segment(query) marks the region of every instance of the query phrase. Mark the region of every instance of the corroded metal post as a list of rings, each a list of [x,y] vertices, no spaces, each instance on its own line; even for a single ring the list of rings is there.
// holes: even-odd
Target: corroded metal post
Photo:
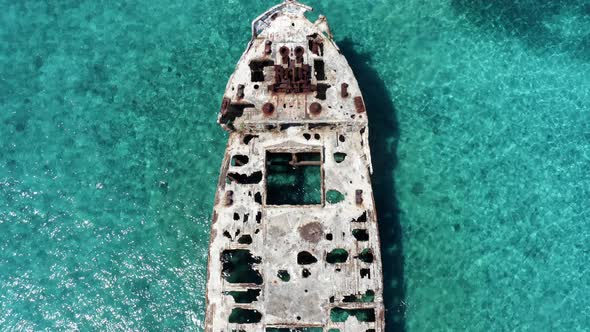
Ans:
[[[216,195],[212,224],[208,271],[206,331],[216,332],[251,331],[330,331],[384,331],[384,318],[381,258],[376,214],[371,185],[372,166],[368,142],[368,123],[363,99],[354,74],[333,40],[325,16],[312,23],[303,14],[311,8],[294,1],[288,0],[261,15],[252,24],[253,37],[227,85],[218,121],[230,134]]]

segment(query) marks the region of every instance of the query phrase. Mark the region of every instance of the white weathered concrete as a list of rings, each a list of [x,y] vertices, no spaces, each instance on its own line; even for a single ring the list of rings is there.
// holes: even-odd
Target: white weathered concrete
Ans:
[[[206,332],[261,331],[271,327],[299,328],[317,327],[327,331],[333,327],[343,331],[384,331],[381,261],[377,222],[370,178],[372,170],[369,150],[367,119],[364,109],[354,102],[355,97],[362,97],[356,79],[346,60],[332,40],[326,20],[322,17],[315,23],[308,21],[303,14],[310,8],[293,1],[287,1],[271,9],[253,22],[253,38],[229,81],[224,96],[226,100],[219,119],[222,125],[230,134],[216,195],[212,226],[208,272]],[[322,200],[320,205],[302,206],[266,206],[266,151],[277,152],[321,152]],[[250,61],[255,60],[273,60],[276,65],[282,64],[279,48],[288,46],[293,60],[295,47],[304,46],[303,64],[314,65],[314,59],[322,59],[325,64],[326,80],[318,81],[314,74],[310,84],[330,84],[325,100],[316,99],[316,92],[300,93],[271,92],[268,87],[275,79],[274,67],[264,67],[264,82],[251,82]],[[234,249],[246,249],[261,260],[252,266],[263,278],[262,284],[232,284],[223,278],[222,252]],[[358,308],[374,310],[375,322],[360,322],[352,315],[344,322],[331,322],[330,311],[334,308]],[[260,322],[239,324],[228,322],[234,308],[255,309],[261,316]],[[226,291],[260,289],[260,295],[253,303],[237,304]],[[223,119],[228,103],[253,105],[228,124]],[[226,181],[228,173],[250,175],[262,171],[261,181],[253,184],[241,184],[236,181]],[[337,248],[345,249],[349,255],[345,263],[330,264],[326,260],[327,253]],[[307,36],[314,34],[323,42],[323,55],[312,54]],[[355,295],[359,298],[369,290],[375,292],[374,300],[370,302],[344,302],[345,296]],[[325,200],[327,190],[336,190],[345,195],[344,201],[332,205]],[[317,258],[317,262],[309,265],[298,265],[297,254],[305,250]],[[231,166],[230,161],[234,155],[245,155],[250,159],[244,166]],[[365,249],[370,249],[375,257],[372,263],[362,262],[357,256]],[[368,241],[358,241],[352,234],[352,229],[365,229],[369,236]],[[262,113],[263,104],[271,102],[276,107],[271,115]],[[244,235],[251,235],[252,244],[240,244],[237,239]],[[309,111],[311,103],[318,103],[322,106],[319,115]],[[338,164],[333,157],[336,152],[346,153],[346,159]],[[277,275],[280,270],[288,271],[290,281],[282,281]],[[348,84],[348,97],[341,97],[341,83]],[[266,41],[272,41],[271,54],[265,54]],[[369,269],[370,276],[361,277],[360,269]],[[239,85],[243,85],[244,96],[238,96]],[[356,222],[363,214],[367,217],[365,222]],[[256,202],[256,192],[261,194],[261,202]],[[305,279],[302,275],[304,268],[310,273]],[[357,191],[363,191],[360,195],[362,202],[357,200]],[[254,135],[247,143],[243,140]]]

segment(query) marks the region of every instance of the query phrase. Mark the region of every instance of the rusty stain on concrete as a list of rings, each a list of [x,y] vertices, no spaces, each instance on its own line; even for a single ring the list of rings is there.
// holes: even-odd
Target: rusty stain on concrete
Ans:
[[[333,39],[326,17],[321,16],[313,24],[303,15],[312,8],[293,0],[287,0],[264,13],[252,22],[252,37],[226,87],[218,119],[219,124],[230,133],[216,194],[211,232],[207,288],[207,307],[205,330],[211,332],[288,331],[288,330],[358,332],[384,331],[383,282],[377,218],[371,186],[372,165],[368,142],[368,123],[363,99],[355,76]],[[303,168],[316,169],[320,180],[314,192],[318,193],[315,202],[288,190],[271,191],[269,177],[272,169],[277,168],[288,173],[287,180],[305,175]],[[287,196],[287,201],[277,199],[276,195]],[[337,198],[327,197],[335,193]]]

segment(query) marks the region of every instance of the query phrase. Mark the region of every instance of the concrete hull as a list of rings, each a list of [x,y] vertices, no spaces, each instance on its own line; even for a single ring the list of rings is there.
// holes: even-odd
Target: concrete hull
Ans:
[[[212,222],[208,271],[206,331],[249,331],[384,331],[384,321],[382,267],[376,214],[371,185],[371,161],[368,143],[368,123],[361,94],[351,69],[332,40],[326,20],[322,17],[315,23],[308,22],[303,13],[311,9],[293,1],[287,1],[265,13],[253,23],[253,37],[228,84],[218,121],[230,134],[218,184]]]

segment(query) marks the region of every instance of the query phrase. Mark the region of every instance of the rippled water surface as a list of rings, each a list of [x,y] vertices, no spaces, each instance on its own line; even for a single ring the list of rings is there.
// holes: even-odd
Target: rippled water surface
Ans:
[[[365,94],[371,122],[375,194],[381,221],[388,318],[389,331],[585,331],[590,330],[590,63],[590,5],[584,0],[537,1],[529,0],[362,1],[316,0],[308,2],[328,17],[337,40],[355,70]],[[225,84],[249,38],[249,22],[275,1],[71,1],[0,1],[0,331],[125,330],[202,330],[209,222],[217,176],[227,137],[214,123]]]

